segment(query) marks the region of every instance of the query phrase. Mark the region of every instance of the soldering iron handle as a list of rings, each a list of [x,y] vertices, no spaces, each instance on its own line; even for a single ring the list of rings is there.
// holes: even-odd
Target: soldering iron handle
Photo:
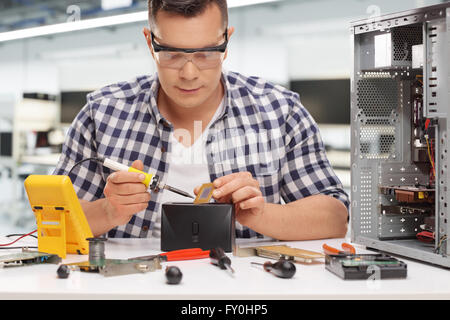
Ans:
[[[103,165],[115,171],[124,171],[140,173],[144,175],[145,177],[144,181],[142,182],[148,189],[152,183],[153,179],[153,174],[149,174],[137,169],[133,167],[129,167],[125,165],[107,158],[103,158]]]

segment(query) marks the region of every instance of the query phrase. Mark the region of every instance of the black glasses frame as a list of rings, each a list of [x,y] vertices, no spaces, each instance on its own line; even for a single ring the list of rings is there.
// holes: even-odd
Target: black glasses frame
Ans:
[[[155,42],[155,36],[152,31],[151,34],[151,40],[153,48],[155,52],[165,51],[176,52],[190,53],[201,52],[213,52],[218,51],[224,53],[226,50],[228,42],[228,29],[226,29],[223,35],[224,35],[225,41],[220,45],[211,47],[201,48],[177,48],[164,46],[159,44]]]

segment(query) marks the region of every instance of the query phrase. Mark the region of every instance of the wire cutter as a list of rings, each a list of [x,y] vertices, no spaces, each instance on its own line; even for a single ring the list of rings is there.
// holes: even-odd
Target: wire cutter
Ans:
[[[341,245],[343,250],[339,250],[333,247],[326,245],[328,244],[323,244],[322,248],[323,248],[325,254],[330,255],[354,255],[356,254],[356,250],[355,249],[351,244],[347,243],[342,243],[342,245]]]
[[[142,256],[141,257],[129,258],[129,260],[150,260],[158,258],[162,261],[172,261],[191,260],[198,259],[209,258],[210,250],[203,250],[200,248],[190,248],[188,249],[174,250],[156,255]]]

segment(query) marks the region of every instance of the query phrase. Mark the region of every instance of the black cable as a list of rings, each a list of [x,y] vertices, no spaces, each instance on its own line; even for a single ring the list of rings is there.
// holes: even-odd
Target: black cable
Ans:
[[[0,250],[16,249],[21,249],[25,248],[36,249],[39,247],[35,246],[19,246],[21,247],[16,246],[18,247],[0,247]]]
[[[26,235],[24,234],[8,234],[10,235],[6,235],[5,237],[20,236]],[[29,235],[30,237],[39,238],[37,236],[33,235]]]
[[[74,168],[82,163],[86,161],[90,161],[91,160],[96,161],[101,164],[103,163],[103,159],[102,158],[98,158],[92,157],[91,158],[87,158],[77,162],[73,165],[68,174],[69,178],[70,176],[70,175]]]

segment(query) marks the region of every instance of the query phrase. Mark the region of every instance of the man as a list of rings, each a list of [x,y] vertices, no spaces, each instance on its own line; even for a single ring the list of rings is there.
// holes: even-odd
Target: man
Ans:
[[[213,198],[219,202],[232,202],[236,207],[237,237],[258,237],[262,235],[282,240],[295,240],[342,237],[346,234],[348,217],[348,198],[328,162],[316,123],[301,104],[297,94],[257,78],[222,70],[222,64],[228,54],[227,45],[234,31],[228,24],[226,0],[149,0],[149,28],[144,28],[143,33],[157,68],[157,74],[105,87],[88,95],[86,104],[71,126],[55,174],[66,174],[76,162],[86,158],[102,156],[160,176],[165,183],[197,194],[201,183],[212,182],[216,188]],[[94,235],[107,234],[111,237],[140,237],[159,236],[159,224],[161,203],[175,200],[168,191],[149,193],[141,182],[143,177],[136,173],[111,171],[91,161],[75,168],[70,175]]]

